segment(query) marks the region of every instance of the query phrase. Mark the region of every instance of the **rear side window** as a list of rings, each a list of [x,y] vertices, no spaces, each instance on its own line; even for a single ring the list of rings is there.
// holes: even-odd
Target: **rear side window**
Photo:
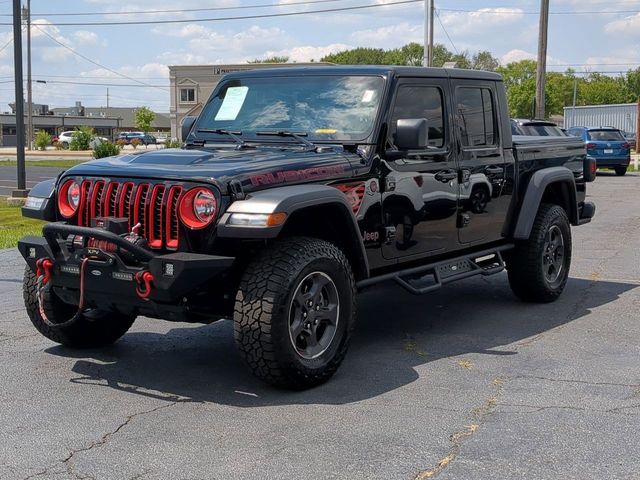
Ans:
[[[493,98],[491,90],[487,88],[477,88],[461,87],[457,89],[457,110],[461,124],[460,124],[462,145],[465,147],[478,147],[493,146],[497,144],[496,126],[497,124]]]
[[[401,85],[398,91],[391,121],[391,131],[392,135],[395,133],[398,119],[418,119],[422,118],[426,119],[429,127],[428,136],[428,146],[439,148],[444,146],[445,133],[444,120],[443,97],[442,90],[437,87],[406,85]]]
[[[589,140],[600,141],[623,141],[625,140],[620,131],[616,130],[589,130],[588,134]]]

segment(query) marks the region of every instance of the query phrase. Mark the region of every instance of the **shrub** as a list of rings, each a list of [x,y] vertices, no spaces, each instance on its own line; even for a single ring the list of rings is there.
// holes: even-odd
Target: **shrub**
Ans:
[[[127,141],[121,138],[115,141],[116,145],[122,148],[126,145],[127,145]]]
[[[95,135],[92,128],[85,126],[80,127],[73,133],[69,148],[72,150],[90,150],[90,144]]]
[[[56,149],[57,150],[64,150],[65,148],[64,144],[61,142],[57,141],[53,143],[53,145]]]
[[[167,148],[181,148],[182,146],[182,142],[176,139],[167,139],[167,140],[164,145],[166,149]]]
[[[130,141],[130,145],[135,149],[142,143],[140,139],[138,138],[134,138]]]
[[[35,140],[35,144],[37,148],[41,150],[45,150],[47,146],[51,143],[51,135],[45,131],[44,130],[40,130],[36,135]]]
[[[120,152],[120,147],[114,143],[108,142],[102,142],[95,146],[92,154],[93,158],[97,159],[102,158],[118,155]]]

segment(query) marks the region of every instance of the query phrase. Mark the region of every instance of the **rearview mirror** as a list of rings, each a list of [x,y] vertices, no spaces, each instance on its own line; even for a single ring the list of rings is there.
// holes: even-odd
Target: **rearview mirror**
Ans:
[[[427,120],[423,118],[418,119],[398,119],[397,124],[394,142],[396,146],[399,150],[410,150],[423,149],[428,146],[428,127]]]
[[[185,116],[182,122],[181,137],[182,141],[185,141],[193,126],[197,118],[198,117],[192,116]]]

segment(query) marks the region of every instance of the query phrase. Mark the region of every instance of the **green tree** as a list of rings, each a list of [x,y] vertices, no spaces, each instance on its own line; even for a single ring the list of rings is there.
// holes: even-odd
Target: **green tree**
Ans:
[[[327,62],[339,64],[354,64],[377,65],[384,64],[385,53],[384,49],[359,47],[354,49],[342,51],[334,54],[330,54],[321,58],[321,62]]]
[[[631,101],[634,102],[640,97],[640,67],[636,69],[628,71],[625,77],[626,86],[633,98]]]
[[[47,132],[44,130],[39,130],[35,138],[35,144],[37,148],[41,150],[45,150],[48,145],[50,145],[51,141],[51,135]]]
[[[273,57],[269,57],[262,59],[255,59],[247,61],[247,63],[255,64],[256,63],[288,63],[289,61],[289,57],[287,56],[271,56]]]
[[[611,77],[601,73],[592,73],[582,82],[580,91],[579,104],[584,105],[601,105],[608,104],[627,103],[633,101],[634,95],[629,89],[625,79],[621,77]]]
[[[144,106],[137,109],[134,114],[134,119],[136,128],[142,131],[146,134],[150,131],[152,122],[154,121],[156,114],[146,106]]]
[[[505,66],[498,67],[497,72],[502,75],[505,83],[510,114],[512,117],[532,117],[534,109],[535,89],[536,62],[532,60],[522,60],[517,62],[513,62]]]
[[[500,65],[498,59],[493,56],[489,51],[480,51],[473,54],[471,58],[471,68],[480,70],[491,71],[496,71]]]
[[[95,136],[94,130],[90,127],[86,126],[82,126],[77,128],[72,135],[72,139],[69,146],[69,150],[89,150],[91,142]]]

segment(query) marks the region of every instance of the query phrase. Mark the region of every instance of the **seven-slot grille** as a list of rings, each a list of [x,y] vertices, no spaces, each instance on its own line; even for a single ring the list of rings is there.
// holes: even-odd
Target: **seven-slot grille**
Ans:
[[[128,218],[130,229],[140,223],[138,234],[146,238],[151,248],[178,249],[179,240],[178,201],[184,187],[177,185],[126,182],[96,180],[88,179],[81,182],[81,196],[78,217],[78,224],[84,226],[90,226],[93,218],[110,216],[115,217]]]

